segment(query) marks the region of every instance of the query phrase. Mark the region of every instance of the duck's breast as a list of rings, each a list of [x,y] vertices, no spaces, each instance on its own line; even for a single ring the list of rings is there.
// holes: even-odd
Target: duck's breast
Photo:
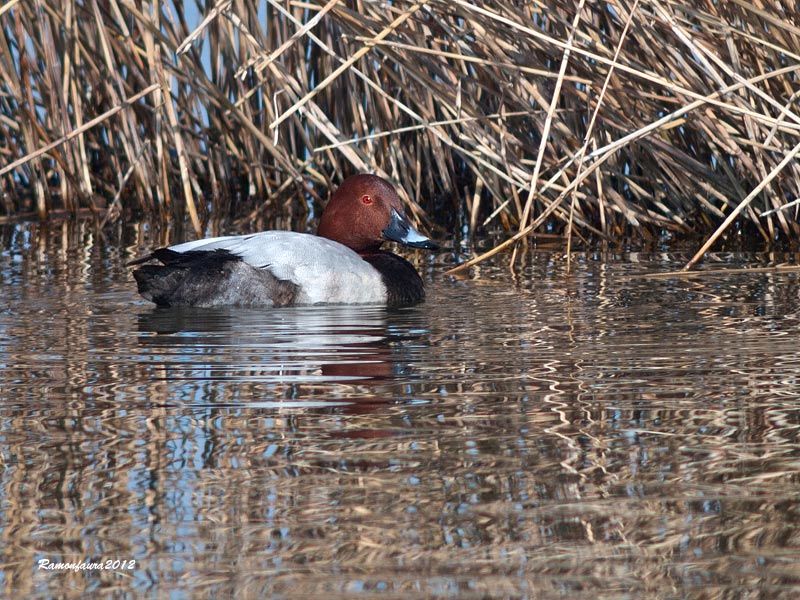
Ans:
[[[344,304],[383,303],[387,302],[387,290],[380,272],[352,250],[334,241],[308,234],[280,231],[267,231],[249,235],[220,237],[194,241],[172,246],[171,250],[178,252],[224,249],[239,257],[246,263],[256,268],[269,270],[276,278],[293,282],[299,288],[295,304],[339,303]]]

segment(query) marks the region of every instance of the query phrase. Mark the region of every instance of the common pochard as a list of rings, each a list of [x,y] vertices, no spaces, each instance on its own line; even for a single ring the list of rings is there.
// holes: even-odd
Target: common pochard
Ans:
[[[160,306],[259,306],[276,307],[317,304],[386,304],[392,306],[412,304],[424,299],[423,281],[413,265],[403,258],[380,248],[384,241],[395,241],[414,248],[435,249],[439,246],[413,228],[406,216],[400,199],[390,183],[375,175],[361,174],[345,179],[325,208],[318,227],[318,235],[284,231],[267,231],[246,235],[206,238],[160,249],[129,264],[144,264],[133,272],[140,295]],[[143,265],[150,260],[158,260],[161,264]]]

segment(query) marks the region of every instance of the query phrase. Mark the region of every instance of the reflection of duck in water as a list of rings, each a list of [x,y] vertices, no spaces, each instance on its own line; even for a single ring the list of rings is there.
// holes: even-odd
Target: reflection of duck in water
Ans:
[[[403,315],[418,314],[414,311],[392,311],[377,305],[331,305],[289,308],[278,311],[268,311],[227,307],[208,308],[178,307],[146,310],[139,314],[140,345],[164,349],[164,372],[161,376],[168,379],[191,380],[211,376],[222,380],[271,385],[275,384],[295,386],[290,396],[337,400],[331,393],[369,397],[369,402],[385,402],[389,399],[372,398],[373,384],[393,381],[407,370],[412,358],[407,354],[426,334],[419,329],[419,321],[414,321],[414,333],[407,331]],[[346,384],[354,386],[348,389],[340,387]],[[181,355],[192,360],[180,360]]]
[[[130,264],[137,265],[155,259],[162,265],[144,265],[133,272],[141,296],[161,306],[284,306],[314,304],[387,304],[393,306],[416,303],[424,299],[423,283],[415,268],[404,258],[379,248],[384,241],[396,241],[415,248],[436,249],[437,245],[414,229],[406,217],[400,200],[391,184],[375,175],[356,175],[345,180],[327,205],[320,220],[318,235],[281,231],[267,231],[255,234],[204,239],[160,249]]]

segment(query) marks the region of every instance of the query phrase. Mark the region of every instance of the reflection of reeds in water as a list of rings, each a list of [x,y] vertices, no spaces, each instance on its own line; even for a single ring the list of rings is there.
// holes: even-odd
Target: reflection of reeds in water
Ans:
[[[640,225],[643,232],[667,228],[680,232],[711,230],[736,209],[767,240],[799,229],[789,211],[760,216],[798,196],[797,134],[800,120],[793,110],[800,32],[793,24],[800,12],[791,2],[780,7],[702,1],[683,6],[651,0],[598,3],[423,1],[300,4],[220,2],[204,6],[202,24],[192,31],[180,5],[44,1],[36,3],[6,3],[0,10],[0,80],[1,179],[6,213],[19,214],[34,208],[42,218],[54,209],[101,211],[111,201],[114,211],[140,210],[165,220],[189,214],[197,230],[212,211],[223,215],[242,193],[257,200],[302,195],[354,171],[382,171],[405,188],[419,217],[426,211],[442,224],[453,220],[461,208],[436,198],[463,196],[471,229],[486,223],[525,233],[547,221],[556,229],[619,236]]]
[[[249,325],[226,346],[213,327],[194,318],[195,342],[166,333],[160,343],[143,327],[122,277],[122,259],[109,259],[86,221],[46,231],[25,224],[10,253],[1,254],[11,308],[0,321],[1,409],[0,497],[3,513],[3,598],[85,595],[99,591],[178,592],[195,597],[353,598],[352,589],[377,590],[385,598],[436,596],[447,585],[458,598],[530,597],[532,587],[550,597],[615,598],[634,589],[637,597],[665,599],[696,589],[709,598],[739,598],[741,590],[757,589],[763,598],[789,598],[797,585],[797,470],[798,424],[797,277],[773,273],[673,280],[616,277],[622,266],[584,260],[565,288],[562,259],[528,252],[537,292],[502,296],[488,287],[504,285],[488,272],[480,285],[440,289],[440,301],[423,304],[425,312],[388,317],[392,338],[386,359],[409,370],[395,381],[317,384],[310,373],[302,387],[264,379],[286,357],[274,355],[273,330]],[[133,572],[44,572],[35,567],[38,558],[68,561],[137,558]],[[356,384],[375,402],[315,409],[264,408],[261,401],[357,397]],[[195,365],[194,378],[172,379],[181,363]],[[338,350],[329,360],[353,363],[353,353]],[[641,256],[634,270],[658,268],[647,257]],[[410,338],[422,329],[429,332],[421,343]]]

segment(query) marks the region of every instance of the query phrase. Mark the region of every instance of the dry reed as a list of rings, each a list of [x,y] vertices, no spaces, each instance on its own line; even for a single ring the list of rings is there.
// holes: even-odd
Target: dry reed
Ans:
[[[798,235],[797,204],[785,208],[800,195],[800,166],[796,163],[800,117],[795,109],[800,51],[800,9],[791,3],[642,0],[585,1],[344,0],[199,3],[200,25],[191,29],[181,3],[108,1],[9,1],[0,6],[0,186],[7,216],[33,210],[43,219],[54,209],[93,211],[101,222],[121,214],[171,220],[189,218],[198,234],[211,214],[226,214],[243,196],[256,200],[267,212],[289,196],[305,207],[308,194],[324,200],[322,189],[354,171],[378,171],[403,186],[416,218],[450,228],[502,227],[509,232],[509,244],[537,231],[613,239],[631,235],[712,233],[711,243],[732,223],[769,241]]]

